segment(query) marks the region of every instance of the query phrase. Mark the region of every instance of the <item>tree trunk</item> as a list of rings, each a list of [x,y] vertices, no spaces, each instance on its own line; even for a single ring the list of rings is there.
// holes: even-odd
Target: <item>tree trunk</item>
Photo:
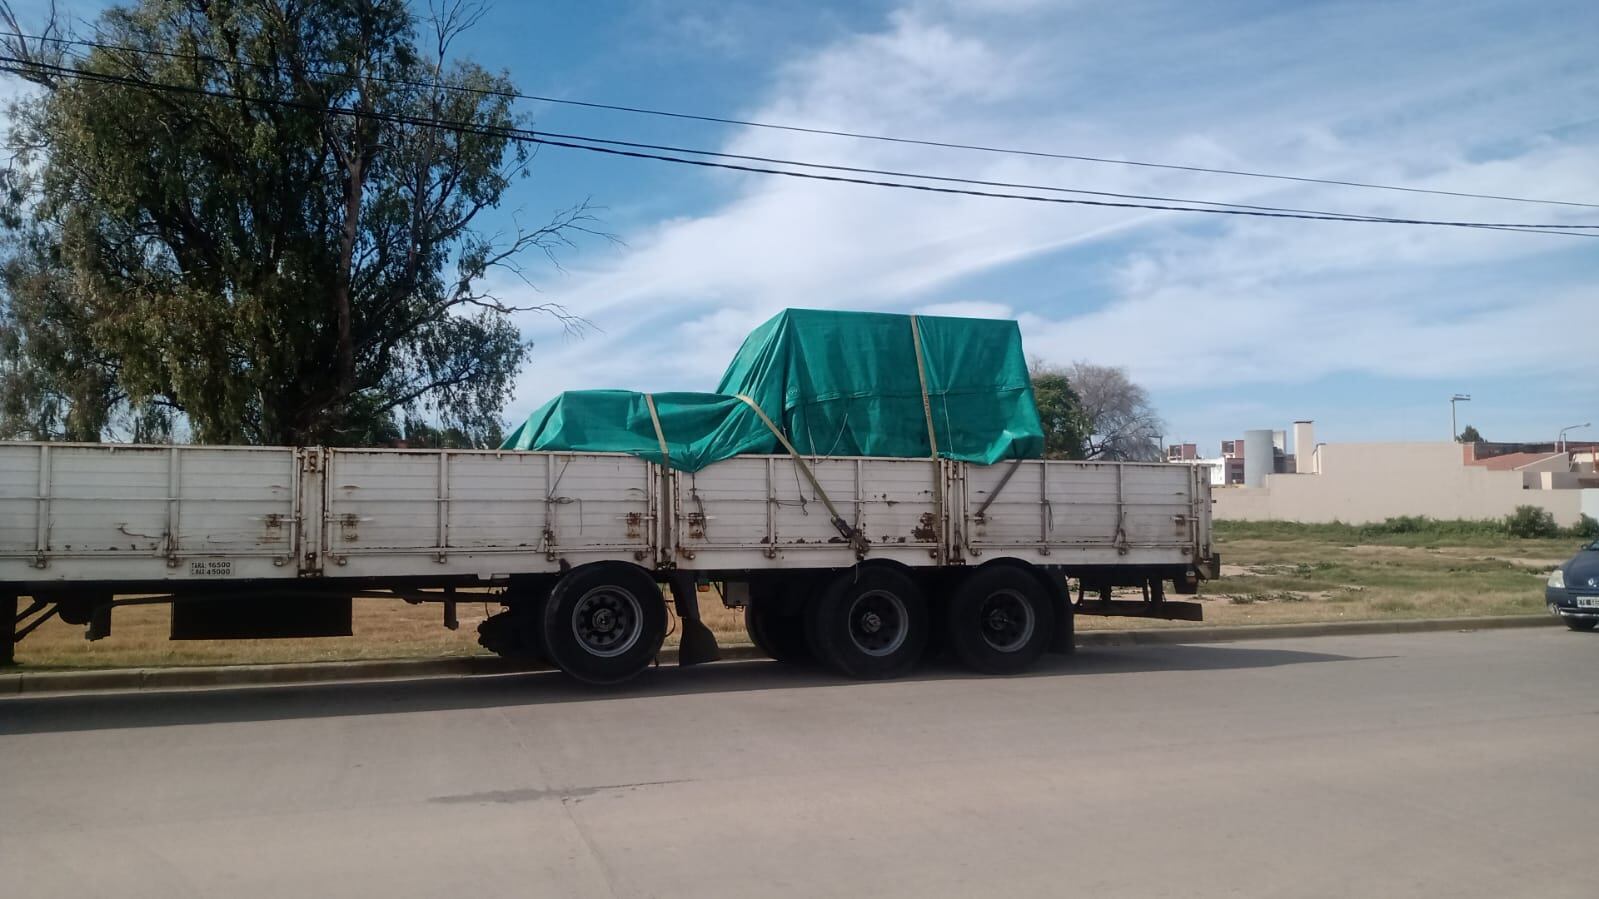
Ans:
[[[354,246],[359,233],[361,203],[364,184],[365,157],[359,150],[349,156],[345,189],[345,216],[341,241],[335,298],[337,317],[337,389],[339,401],[345,399],[354,391],[355,369],[352,330],[352,292]]]

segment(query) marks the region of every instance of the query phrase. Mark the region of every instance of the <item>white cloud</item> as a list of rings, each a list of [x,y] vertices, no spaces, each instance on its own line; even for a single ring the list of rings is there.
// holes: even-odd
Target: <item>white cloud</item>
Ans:
[[[1549,335],[1596,306],[1599,294],[1578,284],[1587,241],[1486,231],[1196,217],[1156,212],[1025,203],[729,174],[735,198],[706,215],[666,221],[628,238],[630,249],[578,271],[561,299],[599,322],[607,334],[540,351],[520,386],[516,412],[565,387],[709,388],[747,329],[785,306],[919,310],[944,314],[1019,315],[1030,352],[1063,361],[1079,357],[1127,365],[1154,389],[1310,380],[1340,371],[1401,378],[1538,372],[1560,364],[1543,351]],[[1572,113],[1599,83],[1571,29],[1531,27],[1505,5],[1485,5],[1473,32],[1440,3],[1244,19],[1166,6],[1167,16],[1122,7],[1001,2],[1002,17],[946,2],[913,3],[889,16],[881,28],[775,64],[775,87],[751,118],[832,128],[1303,174],[1444,190],[1599,199],[1599,138]],[[858,141],[745,128],[726,141],[727,152],[1164,196],[1460,219],[1572,221],[1593,210],[1461,200]],[[1107,297],[1091,309],[1075,305],[1079,284],[1029,282],[1030,264],[1068,249],[1110,274]],[[1028,283],[1026,304],[1002,292],[1020,281]],[[1548,135],[1575,123],[1577,137]]]
[[[1015,311],[1011,306],[999,303],[976,300],[966,300],[931,304],[916,308],[916,313],[925,315],[993,319],[1011,319],[1015,317]]]

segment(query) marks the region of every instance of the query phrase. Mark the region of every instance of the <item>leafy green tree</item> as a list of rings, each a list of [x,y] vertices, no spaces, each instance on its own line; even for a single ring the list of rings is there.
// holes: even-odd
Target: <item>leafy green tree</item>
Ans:
[[[1483,438],[1475,427],[1468,424],[1461,432],[1458,437],[1458,442],[1463,443],[1469,443],[1482,442]]]
[[[31,38],[5,2],[0,13],[11,34],[0,43],[39,91],[13,105],[10,144],[16,160],[2,186],[8,237],[0,265],[0,435],[97,440],[111,429],[152,440],[179,430],[201,442],[364,444],[397,437],[401,420],[426,419],[474,444],[490,440],[528,347],[510,318],[533,308],[581,324],[557,304],[514,307],[489,286],[526,278],[520,259],[553,252],[596,230],[586,202],[565,210],[544,226],[485,234],[477,222],[528,169],[530,154],[502,130],[516,125],[507,78],[451,56],[451,41],[481,18],[482,8],[454,0],[420,18],[401,0],[139,0],[101,14],[89,52]],[[469,123],[465,130],[429,126],[439,121]],[[53,20],[32,32],[59,33]]]
[[[1035,401],[1043,426],[1045,438],[1045,457],[1051,459],[1082,459],[1086,457],[1086,442],[1088,434],[1088,423],[1082,409],[1081,401],[1063,370],[1036,362],[1030,366]]]
[[[403,436],[394,442],[410,448],[463,449],[479,447],[485,445],[498,446],[504,435],[497,429],[485,435],[471,435],[456,427],[438,427],[427,422],[411,418],[404,421]]]

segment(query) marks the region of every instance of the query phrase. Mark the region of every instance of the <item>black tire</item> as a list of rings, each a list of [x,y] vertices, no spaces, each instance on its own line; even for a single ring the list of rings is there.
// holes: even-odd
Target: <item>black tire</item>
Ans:
[[[1593,631],[1599,624],[1599,619],[1579,619],[1568,617],[1564,617],[1563,622],[1568,629],[1575,631]]]
[[[777,603],[752,596],[744,611],[746,629],[752,642],[767,656],[777,661],[790,664],[804,664],[814,661],[806,640],[804,617],[798,614],[785,614]]]
[[[1173,579],[1173,591],[1179,595],[1198,595],[1200,587],[1200,579],[1196,570],[1191,569]]]
[[[531,621],[526,608],[516,607],[495,614],[480,622],[477,629],[479,645],[500,657],[531,665],[548,663],[542,649],[542,617],[537,622]]]
[[[548,665],[549,658],[543,642],[543,614],[551,589],[558,578],[552,577],[515,578],[502,599],[504,610],[486,619],[478,625],[478,643],[486,649],[504,658],[530,665]]]
[[[806,638],[814,658],[841,674],[858,679],[890,679],[907,673],[919,660],[927,642],[929,625],[926,600],[913,579],[891,567],[865,564],[838,574],[805,608]]]
[[[957,586],[946,609],[945,622],[947,639],[956,656],[969,669],[988,674],[1013,674],[1031,667],[1054,639],[1057,615],[1051,592],[1032,571],[1009,565],[991,565],[975,572]]]
[[[924,662],[940,661],[949,655],[950,647],[946,628],[943,621],[955,590],[970,572],[964,569],[935,569],[924,573],[921,581],[928,605],[930,625],[928,638],[922,657]]]
[[[666,610],[661,590],[649,573],[627,563],[603,562],[580,566],[564,575],[551,592],[543,613],[543,647],[552,663],[568,675],[590,684],[613,684],[628,680],[650,665],[660,650],[666,632]]]

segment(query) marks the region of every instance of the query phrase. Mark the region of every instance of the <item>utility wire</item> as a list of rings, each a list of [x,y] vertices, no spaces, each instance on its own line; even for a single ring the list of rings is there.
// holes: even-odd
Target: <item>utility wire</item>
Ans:
[[[873,134],[846,130],[809,127],[523,93],[515,91],[459,85],[390,76],[368,75],[369,79],[378,82],[625,113],[842,138],[1020,156],[1314,184],[1508,202],[1588,208],[1599,208],[1599,203],[1444,190],[1235,169],[1145,161]],[[16,34],[17,38],[64,46],[75,46],[183,60],[235,64],[280,72],[272,64],[147,48],[139,48],[85,39]],[[347,73],[310,69],[312,74],[339,75]]]
[[[1357,214],[1163,196],[1112,192],[1025,183],[1008,182],[809,162],[604,138],[539,130],[538,135],[559,140],[578,140],[587,143],[771,164],[899,178],[910,178],[985,187],[1073,194],[1191,205],[1200,205],[1274,212],[1335,215],[1356,219],[1375,217]],[[168,57],[226,63],[225,59],[132,48],[115,48]],[[452,89],[448,84],[397,80],[408,85]],[[508,96],[507,92],[470,88],[461,89],[489,95]],[[272,71],[281,73],[281,69],[265,64],[249,63]],[[75,41],[107,49],[111,49],[112,45],[81,41]],[[372,76],[374,80],[387,84],[396,80]],[[88,60],[68,54],[68,58],[80,63]]]
[[[293,108],[328,114],[479,135],[618,156],[797,178],[947,194],[1098,207],[1138,209],[1288,219],[1473,228],[1578,237],[1599,237],[1584,231],[1599,229],[1599,225],[1482,222],[1347,215],[1312,211],[1276,212],[1248,209],[1212,208],[1185,205],[1124,202],[995,192],[804,172],[687,158],[577,142],[587,138],[554,139],[542,133],[519,128],[477,125],[472,123],[308,103],[278,98],[256,97],[198,87],[151,82],[143,79],[88,71],[0,56],[0,71],[21,75],[40,70],[65,78],[117,85],[155,92],[181,93],[235,101]]]
[[[1139,194],[1132,194],[1022,183],[996,181],[817,163],[577,135],[521,129],[530,137],[554,138],[542,142],[557,146],[568,146],[555,141],[564,140],[603,145],[824,170],[990,187],[1074,194],[1187,205],[1199,205],[1318,217],[1337,217],[1352,220],[1379,221],[1399,221],[1392,217]],[[230,65],[230,60],[218,57],[129,47],[99,42],[50,38],[55,43],[84,45],[102,49]],[[510,97],[523,96],[513,92],[454,86],[435,82],[368,76],[381,83],[397,83],[426,88],[448,90],[460,89],[482,94]],[[1562,229],[1583,229],[1582,225],[1505,223],[1469,223],[1473,226],[1503,230],[1525,230],[1531,228]],[[240,61],[245,65],[283,74],[280,68],[268,64]],[[649,154],[633,154],[636,158],[661,159]],[[68,55],[74,62],[87,62],[83,57]],[[688,162],[687,160],[663,159],[670,162]],[[319,70],[310,70],[325,74],[340,74]],[[745,167],[745,171],[766,172]]]

